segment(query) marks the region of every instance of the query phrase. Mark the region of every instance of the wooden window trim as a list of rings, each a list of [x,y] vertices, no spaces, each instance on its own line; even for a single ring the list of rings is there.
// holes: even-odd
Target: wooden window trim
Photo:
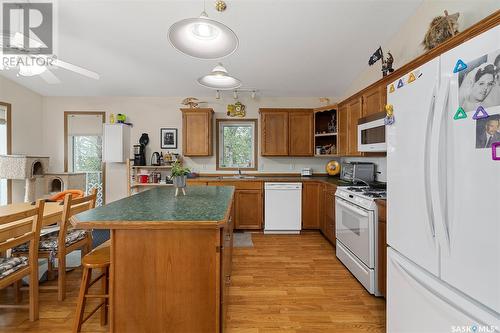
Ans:
[[[68,172],[68,117],[72,115],[98,115],[102,116],[102,123],[104,124],[106,120],[106,112],[102,111],[65,111],[64,114],[64,172]],[[106,163],[102,162],[102,200],[103,206],[106,202]]]
[[[250,171],[254,171],[258,170],[258,120],[256,119],[216,119],[216,170],[225,171],[237,171],[238,168],[222,168],[219,164],[219,139],[220,141],[219,132],[219,123],[233,123],[250,122],[254,123],[254,168],[239,168],[240,171],[241,170]]]
[[[6,117],[7,119],[6,123],[7,145],[6,150],[8,155],[12,154],[12,116],[11,118],[12,112],[12,105],[8,103],[2,102],[0,102],[0,105],[6,108]],[[12,180],[8,179],[10,180],[7,180],[7,203],[10,204],[12,203]]]

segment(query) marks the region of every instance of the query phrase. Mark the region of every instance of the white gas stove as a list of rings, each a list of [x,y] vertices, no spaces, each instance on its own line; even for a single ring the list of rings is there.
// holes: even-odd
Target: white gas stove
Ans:
[[[369,210],[376,210],[375,199],[386,199],[386,189],[375,188],[367,186],[339,186],[336,192],[336,196]]]
[[[385,189],[374,188],[367,186],[342,186],[337,188],[335,204],[336,210],[336,255],[369,292],[376,295],[380,294],[376,287],[376,249],[377,239],[376,234],[377,206],[374,199],[385,199],[386,196]]]

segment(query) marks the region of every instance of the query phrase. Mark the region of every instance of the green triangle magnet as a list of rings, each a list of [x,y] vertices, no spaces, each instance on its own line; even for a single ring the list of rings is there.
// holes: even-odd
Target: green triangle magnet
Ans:
[[[460,59],[459,59],[456,64],[454,68],[453,73],[457,73],[461,71],[466,69],[467,68],[467,64],[466,64]]]
[[[489,117],[489,116],[485,109],[481,106],[479,106],[474,114],[472,118],[475,120],[481,119]]]
[[[455,120],[466,119],[467,117],[467,115],[462,107],[459,107],[456,112],[453,118]]]
[[[401,79],[400,79],[397,85],[397,88],[400,88],[404,86],[403,80]]]

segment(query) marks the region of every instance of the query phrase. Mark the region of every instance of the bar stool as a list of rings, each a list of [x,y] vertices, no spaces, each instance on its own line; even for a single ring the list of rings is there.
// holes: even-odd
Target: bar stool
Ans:
[[[101,307],[101,326],[107,325],[107,321],[109,302],[109,277],[110,255],[110,242],[107,241],[84,256],[82,261],[83,273],[80,291],[77,303],[76,317],[74,323],[73,332],[80,332],[82,324],[90,318]],[[104,300],[96,307],[84,318],[84,314],[86,301],[87,298],[100,298]],[[99,280],[101,280],[101,294],[89,294],[89,288]],[[97,278],[92,281],[92,269],[100,269],[101,273]]]

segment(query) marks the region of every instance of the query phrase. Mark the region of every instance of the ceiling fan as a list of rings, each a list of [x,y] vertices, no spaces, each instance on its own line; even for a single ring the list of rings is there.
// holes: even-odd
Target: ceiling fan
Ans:
[[[52,55],[47,55],[37,54],[24,48],[24,40],[25,36],[19,32],[10,35],[2,34],[0,31],[0,58],[4,60],[3,47],[3,43],[4,39],[10,38],[10,43],[18,52],[18,54],[8,56],[15,58],[13,65],[9,66],[8,64],[6,67],[4,62],[0,60],[0,70],[5,70],[18,69],[18,76],[39,76],[45,81],[50,84],[58,84],[62,82],[59,79],[50,69],[54,69],[61,68],[98,81],[100,78],[99,74],[79,66],[63,61]],[[29,37],[30,45],[34,45],[34,47],[40,47],[43,45],[38,41]]]

